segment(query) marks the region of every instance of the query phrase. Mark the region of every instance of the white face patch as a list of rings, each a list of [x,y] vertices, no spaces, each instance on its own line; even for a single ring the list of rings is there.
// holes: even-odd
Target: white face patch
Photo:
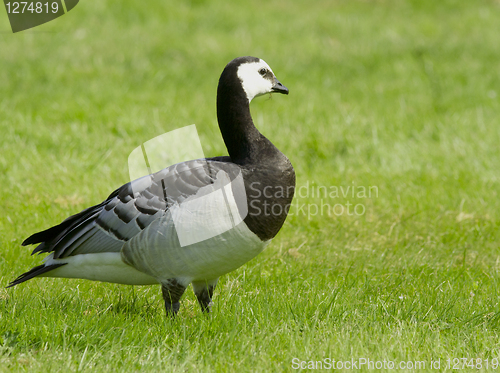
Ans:
[[[238,68],[237,73],[238,77],[247,96],[249,102],[255,97],[272,92],[272,88],[274,83],[274,74],[268,64],[264,61],[260,59],[258,62],[253,62],[241,64]],[[263,76],[260,72],[264,69],[269,72]]]

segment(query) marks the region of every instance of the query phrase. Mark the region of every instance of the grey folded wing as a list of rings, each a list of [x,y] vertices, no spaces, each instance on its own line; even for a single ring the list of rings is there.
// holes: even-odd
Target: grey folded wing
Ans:
[[[155,220],[165,215],[172,203],[179,203],[195,194],[203,187],[214,183],[218,172],[222,170],[232,175],[239,171],[234,164],[228,163],[228,157],[188,161],[171,166],[151,175],[146,176],[126,184],[114,191],[106,200],[99,204],[86,209],[66,219],[60,224],[31,236],[23,242],[23,245],[40,243],[31,254],[49,252],[54,252],[54,259],[80,254],[110,252],[119,252],[123,244],[138,234]]]

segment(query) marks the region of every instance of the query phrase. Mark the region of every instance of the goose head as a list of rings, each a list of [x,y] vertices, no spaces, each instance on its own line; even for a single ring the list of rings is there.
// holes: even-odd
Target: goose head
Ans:
[[[288,89],[278,80],[270,67],[263,59],[247,56],[233,59],[225,68],[219,81],[218,93],[222,96],[227,98],[231,97],[235,98],[241,95],[245,98],[248,104],[255,97],[274,92],[284,94],[288,94]]]
[[[248,58],[248,60],[244,60],[237,68],[237,75],[249,102],[254,98],[265,94],[275,92],[284,94],[288,94],[289,90],[278,80],[270,67],[264,60],[257,58]]]

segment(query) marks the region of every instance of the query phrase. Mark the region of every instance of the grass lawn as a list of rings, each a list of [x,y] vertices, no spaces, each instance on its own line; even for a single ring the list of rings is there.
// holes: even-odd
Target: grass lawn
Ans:
[[[301,362],[321,359],[422,362],[429,371],[431,362],[440,361],[440,370],[448,370],[447,358],[481,359],[483,371],[500,357],[500,2],[496,0],[454,1],[409,0],[221,1],[100,1],[82,1],[67,15],[34,29],[12,35],[6,14],[0,11],[0,354],[0,372],[131,371],[290,371]],[[297,174],[298,194],[285,226],[267,250],[246,265],[220,279],[211,317],[202,316],[192,290],[186,291],[178,318],[166,320],[159,286],[139,287],[62,279],[35,279],[7,291],[3,286],[42,260],[20,243],[32,233],[51,226],[86,207],[101,202],[112,190],[128,181],[127,156],[139,144],[175,128],[196,123],[206,157],[227,154],[217,126],[215,111],[216,84],[226,62],[241,54],[265,58],[291,95],[262,97],[251,103],[255,125],[291,159]]]

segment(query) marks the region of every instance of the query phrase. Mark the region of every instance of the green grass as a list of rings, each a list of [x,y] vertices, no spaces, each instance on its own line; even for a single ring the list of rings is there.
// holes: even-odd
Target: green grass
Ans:
[[[37,279],[12,289],[0,289],[0,371],[239,371],[291,371],[293,358],[304,360],[334,359],[409,360],[431,361],[440,358],[443,370],[446,358],[500,358],[500,145],[500,32],[500,4],[498,0],[450,1],[413,0],[347,1],[269,1],[235,2],[194,0],[181,2],[83,1],[65,17],[31,30],[12,35],[4,13],[0,20],[0,286],[41,261],[20,244],[24,238],[100,201],[127,179],[127,155],[139,144],[172,129],[196,122],[206,156],[226,154],[215,120],[215,95],[218,76],[227,62],[238,55],[253,55],[266,59],[291,95],[256,99],[251,108],[258,128],[289,156],[297,172],[298,186],[376,186],[379,193],[369,198],[327,196],[322,203],[364,205],[365,215],[313,215],[322,198],[303,192],[293,210],[282,231],[265,252],[240,269],[223,277],[216,291],[214,311],[209,318],[201,314],[191,290],[185,294],[178,319],[166,320],[159,287],[135,287],[60,279]]]

